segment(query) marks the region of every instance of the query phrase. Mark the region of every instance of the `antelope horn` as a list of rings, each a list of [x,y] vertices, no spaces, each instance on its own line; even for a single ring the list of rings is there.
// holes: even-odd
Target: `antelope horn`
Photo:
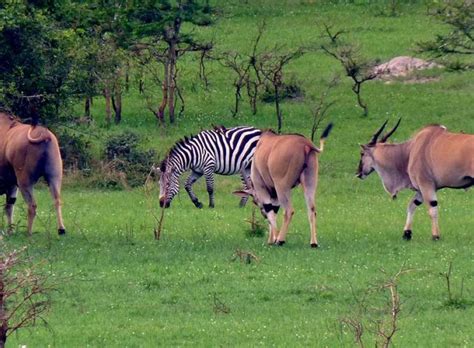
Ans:
[[[369,145],[375,145],[376,143],[378,138],[384,129],[387,123],[388,123],[388,119],[387,119],[377,132],[374,134],[372,138],[368,144]]]
[[[385,143],[388,139],[397,129],[401,121],[401,119],[400,117],[397,123],[391,131],[384,135],[380,142],[383,143]]]

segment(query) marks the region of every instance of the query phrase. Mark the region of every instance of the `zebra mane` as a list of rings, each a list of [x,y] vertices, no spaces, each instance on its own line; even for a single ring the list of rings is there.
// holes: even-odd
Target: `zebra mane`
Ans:
[[[196,135],[192,135],[188,136],[184,136],[184,137],[176,141],[176,142],[171,148],[168,152],[164,159],[161,161],[160,165],[160,169],[162,172],[166,171],[167,166],[169,158],[175,153],[182,147],[190,142]]]
[[[187,136],[176,141],[160,164],[160,169],[162,172],[166,171],[167,166],[169,158],[181,148],[186,145],[190,143],[191,140],[197,136],[192,134],[189,137]],[[213,128],[210,130],[219,133],[224,133],[228,130],[225,126],[221,125],[213,125]],[[207,130],[201,130],[201,132],[205,131]]]

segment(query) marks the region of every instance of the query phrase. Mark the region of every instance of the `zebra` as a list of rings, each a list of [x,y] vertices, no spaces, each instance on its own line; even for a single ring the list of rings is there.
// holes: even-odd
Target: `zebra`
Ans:
[[[204,174],[209,200],[209,207],[214,208],[214,173],[222,175],[232,175],[240,173],[244,188],[251,187],[250,174],[251,161],[258,141],[262,131],[256,128],[247,126],[240,126],[227,129],[221,125],[213,129],[202,131],[196,135],[182,139],[176,142],[160,165],[155,171],[160,177],[160,207],[168,208],[172,200],[179,190],[179,178],[184,171],[192,170],[185,183],[185,188],[193,204],[199,209],[203,206],[193,191],[191,186]],[[242,198],[239,206],[245,206],[247,199]]]

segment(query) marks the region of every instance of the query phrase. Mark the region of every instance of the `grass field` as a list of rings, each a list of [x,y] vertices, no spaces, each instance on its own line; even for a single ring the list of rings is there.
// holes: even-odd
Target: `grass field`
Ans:
[[[358,143],[365,143],[387,117],[394,123],[399,116],[403,122],[391,141],[403,141],[426,123],[442,123],[452,130],[474,133],[473,98],[474,72],[440,72],[438,82],[423,84],[370,82],[363,86],[363,95],[369,106],[369,117],[362,117],[345,76],[331,96],[337,102],[327,117],[336,124],[320,159],[320,177],[318,191],[318,240],[322,247],[315,250],[309,247],[309,230],[301,189],[294,190],[295,213],[284,248],[266,246],[266,235],[252,235],[245,220],[250,218],[253,207],[238,208],[238,199],[230,193],[239,186],[238,178],[218,177],[216,181],[216,208],[196,210],[183,190],[165,213],[163,234],[160,241],[153,240],[154,214],[158,214],[157,191],[148,193],[142,188],[126,191],[104,191],[68,182],[63,189],[64,215],[68,235],[61,237],[56,236],[53,210],[46,188],[37,189],[39,211],[33,237],[25,236],[25,209],[21,198],[15,212],[19,231],[4,240],[6,249],[28,246],[28,253],[59,285],[51,295],[52,307],[45,318],[48,324],[22,330],[10,337],[7,346],[53,347],[118,346],[308,346],[327,347],[355,345],[354,336],[340,320],[357,314],[357,303],[371,286],[380,285],[403,267],[412,271],[400,277],[398,284],[402,305],[393,344],[399,347],[420,347],[473,346],[472,318],[474,314],[474,256],[474,198],[472,191],[446,190],[439,192],[441,241],[431,242],[430,223],[425,207],[420,207],[415,218],[412,242],[401,239],[407,204],[413,193],[403,191],[395,202],[385,193],[375,173],[363,182],[354,177],[359,158]],[[381,5],[351,4],[322,4],[310,1],[282,1],[277,5],[271,1],[260,0],[250,4],[222,5],[223,17],[215,26],[198,30],[198,34],[213,39],[219,49],[247,50],[249,41],[254,38],[258,21],[265,16],[268,29],[263,42],[271,48],[277,42],[293,47],[310,42],[320,42],[322,20],[348,31],[350,37],[361,44],[368,57],[384,59],[411,54],[416,41],[432,38],[434,31],[445,29],[426,14],[425,6],[403,4],[397,17],[378,16]],[[102,105],[99,98],[94,105],[95,124],[90,132],[102,137],[128,129],[141,134],[144,148],[153,147],[161,157],[178,138],[218,123],[226,125],[249,124],[265,128],[277,126],[272,105],[260,105],[257,116],[252,116],[246,103],[237,119],[230,116],[233,99],[231,76],[218,65],[211,65],[211,91],[204,91],[197,79],[194,61],[190,60],[181,69],[187,108],[184,116],[173,126],[157,130],[155,120],[134,90],[124,98],[124,125],[106,129],[101,121]],[[310,97],[318,97],[327,82],[342,67],[320,51],[304,55],[287,67],[301,82],[307,94],[303,102],[283,103],[283,131],[310,134]],[[377,336],[370,331],[372,320],[389,317],[383,311],[373,310],[358,317],[369,326],[363,336],[365,346],[373,346]],[[370,308],[386,308],[387,292],[366,297],[364,303]],[[454,266],[451,278],[454,301],[449,302],[445,277],[450,263]],[[254,254],[259,260],[242,261],[236,255],[239,250]],[[203,202],[208,201],[203,183],[198,181],[196,192]]]

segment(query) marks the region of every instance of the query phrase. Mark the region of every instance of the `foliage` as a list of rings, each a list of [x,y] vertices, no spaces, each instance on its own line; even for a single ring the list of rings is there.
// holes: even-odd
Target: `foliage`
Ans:
[[[293,76],[288,79],[288,82],[283,81],[281,88],[282,89],[279,96],[281,100],[301,100],[304,96],[304,92],[301,81],[299,81]],[[261,100],[266,103],[275,103],[275,96],[271,89],[272,88],[267,88],[261,96]]]
[[[127,184],[132,187],[143,185],[148,174],[154,162],[155,156],[155,151],[151,149],[149,150],[143,151],[138,148],[139,144],[139,136],[132,132],[125,132],[108,138],[105,144],[105,159],[108,163],[112,163],[115,165],[107,167],[107,170],[116,171],[125,175],[125,179]],[[115,181],[107,183],[107,186],[116,186],[122,183]]]
[[[3,1],[0,10],[0,104],[11,108],[14,113],[24,118],[37,118],[39,112],[44,119],[57,118],[60,110],[67,105],[67,89],[66,82],[71,66],[71,32],[60,28],[54,16],[54,10],[44,2],[22,0],[20,1]]]
[[[467,0],[447,0],[439,3],[430,14],[435,18],[449,26],[450,30],[447,34],[437,34],[434,40],[428,41],[424,41],[417,43],[420,51],[429,53],[437,57],[448,55],[472,56],[474,53],[474,2]]]
[[[66,129],[60,129],[57,133],[58,141],[60,145],[61,156],[63,160],[63,165],[66,170],[72,170],[70,171],[78,170],[83,171],[91,168],[91,160],[92,158],[90,141],[83,135]]]
[[[136,43],[134,47],[137,52],[145,50],[157,61],[163,65],[162,88],[162,100],[159,106],[154,108],[149,107],[161,124],[165,124],[165,109],[168,108],[169,123],[175,123],[175,113],[176,99],[180,98],[184,111],[184,100],[180,88],[177,61],[185,54],[191,52],[209,52],[212,48],[212,43],[197,41],[193,35],[182,30],[182,26],[188,23],[197,26],[206,26],[212,23],[212,9],[208,2],[203,3],[193,0],[180,0],[173,2],[166,0],[155,1],[149,0],[147,1],[137,1],[129,12],[129,18],[132,22]],[[201,59],[201,67],[203,62]]]

